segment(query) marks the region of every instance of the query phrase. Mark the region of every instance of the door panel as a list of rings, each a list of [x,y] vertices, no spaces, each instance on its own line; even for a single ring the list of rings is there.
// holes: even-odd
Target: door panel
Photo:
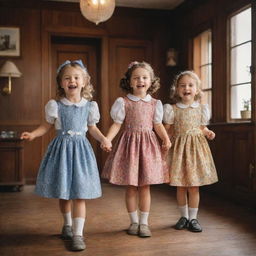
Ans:
[[[86,67],[87,67],[89,73],[91,77],[91,82],[93,85],[95,90],[97,90],[97,77],[96,73],[97,65],[97,56],[96,52],[97,50],[95,46],[87,45],[79,45],[59,44],[53,44],[52,50],[52,96],[55,96],[56,92],[56,71],[59,65],[65,61],[66,60],[76,60],[81,59]]]
[[[129,63],[133,61],[145,61],[150,63],[152,59],[152,49],[150,41],[142,40],[119,39],[115,38],[110,40],[110,60],[109,64],[110,76],[110,100],[109,104],[112,105],[116,98],[126,94],[119,88],[119,83],[124,74],[127,70]]]

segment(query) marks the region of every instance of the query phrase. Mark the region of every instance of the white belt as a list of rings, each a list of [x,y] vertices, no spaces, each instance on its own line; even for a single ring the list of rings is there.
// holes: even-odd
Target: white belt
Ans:
[[[75,135],[83,135],[83,132],[77,132],[75,131],[69,130],[66,132],[63,131],[62,134],[63,135],[67,134],[71,136],[72,137]]]

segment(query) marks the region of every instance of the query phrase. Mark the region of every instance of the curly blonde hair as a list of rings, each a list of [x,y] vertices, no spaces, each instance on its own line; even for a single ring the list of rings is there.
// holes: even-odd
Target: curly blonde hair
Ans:
[[[121,87],[123,91],[131,93],[133,92],[132,88],[130,85],[130,81],[133,71],[138,68],[142,68],[146,69],[149,73],[151,78],[152,83],[147,92],[147,93],[151,95],[157,91],[160,87],[160,78],[155,76],[153,69],[149,63],[142,61],[143,62],[139,62],[135,61],[130,63],[124,77],[120,80],[120,87]]]
[[[81,67],[79,64],[70,62],[72,63],[70,63],[62,67],[57,74],[56,81],[57,79],[57,85],[56,98],[59,99],[65,97],[65,92],[63,88],[61,86],[61,81],[64,73],[67,68],[73,67],[78,69],[81,70],[81,71],[83,75],[84,81],[87,81],[87,84],[82,88],[81,93],[81,97],[86,98],[84,99],[90,100],[93,98],[93,94],[94,90],[93,86],[90,82],[91,77],[90,76],[86,69]]]
[[[201,87],[201,81],[197,74],[193,71],[189,70],[187,70],[180,73],[175,77],[170,89],[170,98],[173,104],[181,101],[181,99],[179,95],[178,94],[177,90],[179,82],[182,77],[187,75],[188,76],[192,78],[196,83],[198,94],[195,95],[195,99],[196,101],[200,101],[202,97],[203,93]]]

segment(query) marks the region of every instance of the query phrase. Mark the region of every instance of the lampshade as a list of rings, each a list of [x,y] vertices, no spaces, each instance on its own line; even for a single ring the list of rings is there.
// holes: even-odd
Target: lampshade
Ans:
[[[8,77],[8,83],[2,90],[5,95],[10,95],[12,91],[11,77],[20,77],[22,74],[18,69],[14,63],[10,61],[6,61],[3,65],[0,70],[0,77]]]
[[[3,77],[10,77],[8,76],[15,77],[20,77],[22,74],[18,69],[14,63],[10,61],[6,61],[3,65],[0,70],[0,76]]]
[[[115,7],[115,0],[80,0],[80,9],[83,16],[90,21],[95,23],[97,25],[101,22],[108,20],[112,15],[114,11]]]

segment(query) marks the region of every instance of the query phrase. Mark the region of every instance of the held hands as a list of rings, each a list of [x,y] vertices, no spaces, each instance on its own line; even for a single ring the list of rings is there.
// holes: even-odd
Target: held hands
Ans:
[[[172,144],[170,140],[168,139],[169,140],[164,140],[162,143],[162,147],[163,151],[168,151],[170,148]]]
[[[172,144],[171,143],[169,139],[165,140],[163,140],[162,144],[161,148],[162,146],[162,152],[163,150],[162,155],[163,153],[163,157],[165,160],[168,154],[168,151],[170,148]]]
[[[106,137],[105,136],[101,142],[101,145],[100,146],[104,151],[109,152],[112,150],[112,144],[110,140]]]
[[[34,140],[36,136],[31,132],[23,132],[20,137],[20,139],[24,139],[30,141]]]

